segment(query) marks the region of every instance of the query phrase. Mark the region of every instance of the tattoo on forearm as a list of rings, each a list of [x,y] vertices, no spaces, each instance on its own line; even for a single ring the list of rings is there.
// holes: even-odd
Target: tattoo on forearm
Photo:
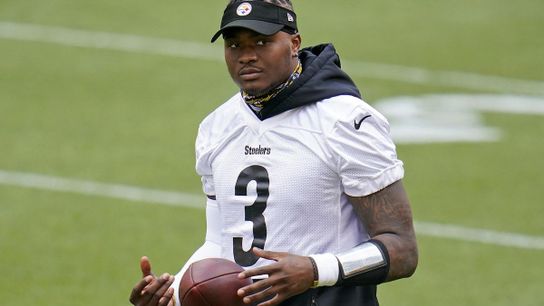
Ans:
[[[391,262],[388,280],[391,280],[408,276],[412,274],[417,264],[417,248],[413,226],[412,215],[409,202],[405,192],[401,181],[398,181],[380,191],[365,197],[350,198],[356,213],[372,238],[381,240],[386,246],[388,250]]]

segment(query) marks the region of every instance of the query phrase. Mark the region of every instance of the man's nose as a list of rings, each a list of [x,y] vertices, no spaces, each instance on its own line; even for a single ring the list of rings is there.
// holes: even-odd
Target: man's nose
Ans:
[[[255,62],[257,59],[257,54],[255,48],[251,47],[243,47],[241,50],[239,58],[239,62],[242,64],[246,64],[251,62]]]

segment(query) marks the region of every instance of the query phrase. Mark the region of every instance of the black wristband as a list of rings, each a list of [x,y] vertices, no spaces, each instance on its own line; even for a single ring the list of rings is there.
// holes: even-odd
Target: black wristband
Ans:
[[[372,285],[376,285],[385,282],[387,278],[389,271],[389,265],[390,261],[389,254],[385,245],[381,241],[372,239],[367,242],[372,243],[378,247],[382,254],[385,262],[384,264],[369,271],[362,273],[357,274],[350,277],[346,277],[343,272],[342,266],[339,261],[339,278],[335,286],[349,286]]]

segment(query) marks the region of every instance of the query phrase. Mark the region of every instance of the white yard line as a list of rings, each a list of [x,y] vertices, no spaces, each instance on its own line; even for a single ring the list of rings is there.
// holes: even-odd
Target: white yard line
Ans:
[[[0,185],[5,185],[30,188],[44,190],[82,194],[112,198],[133,201],[176,206],[203,208],[205,204],[205,197],[191,194],[151,189],[120,184],[108,184],[85,180],[66,178],[30,173],[7,171],[0,170]]]
[[[514,233],[494,231],[490,230],[471,228],[449,224],[442,224],[427,222],[415,222],[415,227],[417,234],[422,235],[466,241],[503,246],[530,249],[544,250],[544,237],[532,236]]]
[[[216,45],[170,39],[149,37],[107,32],[100,32],[42,25],[0,21],[0,39],[51,43],[78,47],[104,49],[180,57],[200,60],[223,61],[222,48]],[[422,68],[349,60],[342,60],[345,68],[352,76],[409,83],[469,89],[474,90],[507,93],[518,93],[540,95],[544,95],[544,82],[536,80],[526,80],[464,72],[450,71],[434,71]]]
[[[221,61],[223,57],[221,49],[199,43],[182,41],[170,39],[148,37],[133,35],[116,33],[81,30],[61,27],[55,27],[39,25],[8,22],[0,22],[0,38],[25,41],[51,43],[69,46],[88,48],[105,49],[149,54],[153,54],[205,60]]]
[[[187,193],[167,191],[117,184],[108,184],[85,180],[73,179],[30,173],[0,170],[0,185],[14,186],[44,190],[82,194],[149,203],[169,205],[184,207],[194,207],[204,209],[205,197]],[[544,250],[544,237],[472,228],[455,225],[426,222],[416,222],[415,227],[418,235],[428,236],[495,245],[535,250]]]

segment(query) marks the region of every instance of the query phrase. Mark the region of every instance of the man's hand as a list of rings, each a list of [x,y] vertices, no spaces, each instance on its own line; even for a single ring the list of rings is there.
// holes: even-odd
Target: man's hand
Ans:
[[[145,256],[140,259],[140,267],[143,277],[134,287],[131,293],[129,301],[134,305],[139,306],[174,306],[173,294],[174,292],[173,288],[169,288],[174,281],[174,277],[167,273],[163,274],[158,278],[153,275],[151,271],[151,265],[149,259]]]
[[[277,305],[288,298],[301,293],[307,290],[312,286],[314,278],[313,268],[310,259],[307,257],[295,255],[287,253],[267,251],[254,247],[252,250],[254,254],[260,257],[276,261],[276,263],[261,267],[244,271],[239,274],[240,279],[260,275],[267,275],[269,277],[253,283],[238,290],[238,295],[242,297],[245,304],[250,304],[257,303],[263,301],[259,306],[270,306]]]

